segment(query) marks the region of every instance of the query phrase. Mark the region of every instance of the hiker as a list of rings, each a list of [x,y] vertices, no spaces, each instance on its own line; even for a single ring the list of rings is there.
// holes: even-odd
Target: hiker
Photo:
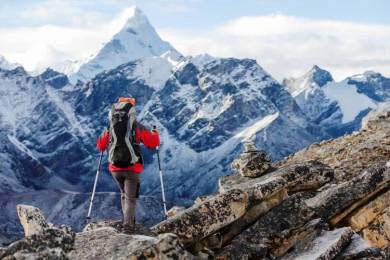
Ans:
[[[155,130],[150,131],[144,126],[136,121],[135,98],[126,98],[120,97],[117,103],[113,104],[109,114],[110,126],[101,135],[97,140],[97,148],[102,152],[108,148],[108,153],[109,169],[121,192],[121,204],[123,215],[122,232],[127,233],[133,233],[135,228],[135,214],[136,202],[139,195],[140,183],[140,174],[143,170],[143,162],[140,145],[142,143],[148,148],[153,149],[160,145],[159,133]]]

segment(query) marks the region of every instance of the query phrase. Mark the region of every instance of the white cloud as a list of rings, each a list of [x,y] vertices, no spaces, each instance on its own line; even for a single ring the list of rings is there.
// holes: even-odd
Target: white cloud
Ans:
[[[161,36],[184,54],[194,55],[204,53],[222,57],[254,58],[268,71],[278,79],[291,76],[299,76],[308,70],[312,65],[316,64],[331,71],[335,78],[339,79],[368,70],[376,70],[390,77],[390,26],[370,25],[337,21],[305,19],[296,17],[281,15],[267,15],[269,16],[242,17],[227,22],[206,32],[180,31],[171,28],[159,29]],[[95,3],[91,0],[82,1],[84,5],[80,7],[80,1],[53,0],[21,14],[49,21],[54,20],[56,16],[68,17],[74,21],[66,26],[50,25],[35,27],[0,28],[0,53],[12,62],[22,63],[28,70],[43,69],[51,64],[68,59],[81,59],[93,54],[118,31],[130,15],[131,8],[125,10],[114,19],[109,19],[92,11],[85,12],[86,5]],[[98,0],[109,2],[127,3],[129,1],[115,0]],[[168,5],[171,1],[162,0],[158,3]]]
[[[282,15],[268,15],[270,16],[243,17],[230,21],[200,35],[195,36],[189,32],[177,31],[170,29],[162,29],[162,37],[169,41],[182,52],[193,55],[206,52],[215,56],[228,57],[255,58],[267,70],[278,79],[285,77],[301,75],[313,65],[316,64],[330,70],[334,76],[338,79],[368,70],[376,70],[390,77],[390,26],[371,25],[337,21],[306,19]]]
[[[0,34],[2,39],[0,42],[0,53],[4,55],[9,61],[20,63],[28,70],[41,70],[52,64],[67,60],[82,59],[94,54],[101,48],[103,43],[108,41],[123,25],[132,13],[132,8],[127,8],[116,18],[102,25],[101,21],[93,26],[72,26],[68,27],[49,25],[34,27],[0,28]]]

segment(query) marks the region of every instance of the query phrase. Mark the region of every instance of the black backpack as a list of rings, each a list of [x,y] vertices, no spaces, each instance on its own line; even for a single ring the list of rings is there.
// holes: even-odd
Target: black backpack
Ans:
[[[135,138],[135,126],[136,114],[135,107],[128,103],[124,102],[114,103],[109,114],[109,119],[110,123],[109,130],[110,139],[109,148],[109,162],[114,165],[121,168],[125,168],[130,166],[139,160],[134,148]]]

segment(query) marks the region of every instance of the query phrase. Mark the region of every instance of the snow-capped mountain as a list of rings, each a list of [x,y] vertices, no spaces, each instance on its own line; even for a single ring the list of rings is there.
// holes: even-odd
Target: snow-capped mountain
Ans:
[[[379,98],[373,99],[366,93],[370,93],[374,96],[375,91],[382,93],[384,88],[388,88],[388,83],[386,83],[386,78],[382,77],[383,81],[370,80],[371,85],[363,83],[362,77],[358,75],[344,80],[340,82],[335,82],[329,72],[318,67],[314,66],[310,71],[301,77],[296,79],[292,78],[284,80],[283,84],[295,99],[297,103],[302,110],[312,121],[325,129],[333,137],[354,131],[360,128],[362,118],[372,109],[377,108],[377,101],[383,101]],[[386,98],[383,93],[380,98]],[[383,82],[383,88],[380,82]],[[360,78],[360,81],[355,80]]]
[[[155,124],[160,131],[162,143],[161,154],[167,197],[172,203],[188,205],[198,195],[215,192],[219,176],[231,173],[230,164],[241,151],[244,142],[253,141],[259,149],[265,149],[273,160],[278,160],[312,143],[359,128],[361,118],[379,102],[389,100],[389,79],[374,73],[353,76],[341,82],[335,82],[330,73],[316,66],[301,78],[285,80],[283,87],[255,61],[250,59],[217,58],[206,55],[184,58],[168,43],[162,41],[141,11],[134,7],[134,13],[120,32],[93,58],[82,66],[71,78],[85,80],[72,84],[66,75],[49,68],[34,78],[20,67],[13,69],[0,69],[0,158],[2,162],[0,169],[0,204],[8,208],[15,206],[1,200],[18,198],[28,199],[33,196],[40,196],[41,200],[31,200],[38,206],[47,210],[52,219],[77,225],[77,218],[86,213],[87,198],[94,179],[98,154],[95,147],[96,138],[107,126],[107,114],[112,104],[121,96],[132,96],[136,98],[140,121],[150,128]],[[153,150],[144,149],[146,169],[143,174],[141,193],[149,197],[139,206],[146,211],[150,206],[157,217],[155,199],[160,197],[160,184]],[[99,192],[117,190],[105,163],[98,187]],[[117,195],[105,193],[96,201],[102,211],[112,208]],[[0,233],[7,228],[7,215],[0,226]],[[113,217],[118,211],[112,210]],[[72,216],[61,216],[66,213]]]
[[[72,82],[79,80],[86,82],[102,71],[113,69],[122,64],[139,59],[149,57],[158,57],[160,56],[173,63],[175,63],[181,58],[181,54],[174,49],[169,43],[162,40],[149,22],[147,18],[138,7],[133,7],[133,14],[127,21],[123,27],[93,58],[81,66],[77,73],[70,76]]]
[[[369,97],[373,100],[379,102],[386,102],[390,101],[390,78],[387,78],[380,74],[372,71],[368,71],[362,74],[355,75],[346,79],[347,83],[351,85],[355,85],[358,92],[364,94]]]
[[[86,135],[86,130],[80,125],[80,119],[75,114],[74,110],[61,96],[56,89],[49,85],[40,77],[31,77],[21,66],[13,70],[0,70],[0,128],[4,133],[4,148],[8,148],[4,153],[8,153],[8,158],[11,163],[7,170],[2,166],[3,175],[9,177],[14,176],[22,186],[36,188],[57,188],[57,184],[64,188],[73,188],[69,183],[73,180],[73,184],[78,185],[80,176],[74,176],[69,174],[79,168],[74,157],[83,152],[86,146],[80,136]],[[13,154],[31,162],[23,165],[15,165]],[[26,170],[29,164],[37,165]],[[67,154],[70,150],[74,150],[72,154]]]
[[[255,141],[259,148],[267,150],[273,159],[279,159],[309,144],[324,138],[319,128],[309,122],[290,94],[252,59],[221,59],[203,55],[195,57],[188,57],[173,67],[162,58],[148,58],[124,64],[113,70],[99,74],[83,88],[84,93],[76,109],[82,118],[94,114],[88,124],[96,136],[107,126],[107,114],[110,106],[120,96],[130,95],[136,98],[142,122],[149,126],[157,125],[162,135],[162,149],[163,165],[166,175],[167,197],[180,203],[201,194],[216,191],[218,176],[230,173],[230,163],[240,151],[243,143],[250,140]],[[142,192],[146,194],[159,195],[159,183],[155,164],[151,164],[152,151],[146,151],[147,165]]]
[[[11,63],[7,60],[6,59],[4,56],[0,55],[0,69],[3,69],[8,70],[13,69],[19,66],[21,65],[16,63]]]

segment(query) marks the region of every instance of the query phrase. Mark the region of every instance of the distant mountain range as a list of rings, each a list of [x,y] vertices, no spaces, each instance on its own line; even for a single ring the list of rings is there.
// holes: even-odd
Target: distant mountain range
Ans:
[[[157,125],[161,135],[162,143],[161,152],[168,199],[173,203],[187,205],[197,196],[216,191],[219,177],[230,173],[230,163],[242,150],[244,142],[253,141],[259,149],[265,150],[273,160],[279,160],[313,143],[345,134],[360,129],[362,118],[380,103],[390,101],[390,79],[378,73],[368,72],[350,77],[340,82],[335,82],[330,73],[316,66],[302,77],[286,79],[281,85],[253,59],[219,58],[203,55],[185,57],[160,38],[145,16],[137,7],[122,29],[92,58],[84,63],[73,62],[74,68],[64,67],[69,75],[50,69],[37,76],[32,76],[20,66],[11,65],[0,57],[0,157],[2,161],[0,169],[0,193],[7,194],[7,198],[28,192],[42,194],[42,190],[57,189],[82,193],[90,191],[96,167],[97,152],[95,148],[95,139],[107,125],[107,115],[109,107],[120,96],[133,96],[137,99],[139,119],[148,126]],[[145,150],[146,169],[142,176],[142,194],[150,196],[160,196],[160,191],[153,151]],[[116,187],[108,174],[103,174],[98,187],[98,191],[115,191]],[[85,201],[74,200],[72,204],[64,203],[62,211],[77,209],[78,214],[85,209]],[[142,219],[150,222],[153,217],[143,213]],[[68,223],[78,223],[79,219],[70,217]],[[6,216],[0,228],[6,229]]]

